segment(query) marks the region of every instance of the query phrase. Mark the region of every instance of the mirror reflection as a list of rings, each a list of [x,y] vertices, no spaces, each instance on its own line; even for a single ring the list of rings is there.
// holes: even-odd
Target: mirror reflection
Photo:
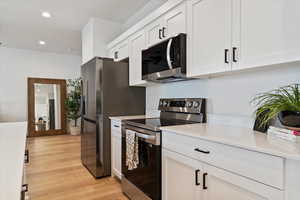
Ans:
[[[61,96],[60,89],[61,91],[60,85],[56,84],[45,84],[35,83],[34,85],[35,97],[35,106],[34,104],[35,110],[35,131],[39,131],[58,130],[61,129],[61,103],[60,98],[61,100],[60,94]]]

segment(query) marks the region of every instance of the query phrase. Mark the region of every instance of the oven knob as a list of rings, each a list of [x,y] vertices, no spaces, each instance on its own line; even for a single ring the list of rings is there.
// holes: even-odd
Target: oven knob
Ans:
[[[200,105],[200,103],[196,101],[194,103],[194,108],[198,108]]]
[[[193,102],[188,102],[187,105],[188,108],[191,108],[193,106]]]
[[[163,101],[160,101],[159,105],[162,106],[163,106]]]
[[[166,101],[165,102],[164,100],[163,105],[165,108],[168,104],[168,102]]]

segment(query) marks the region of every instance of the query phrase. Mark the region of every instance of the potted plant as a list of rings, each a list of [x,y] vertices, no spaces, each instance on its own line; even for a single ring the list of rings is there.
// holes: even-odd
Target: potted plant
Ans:
[[[254,102],[257,107],[255,112],[256,116],[260,118],[262,126],[266,125],[274,118],[278,117],[283,126],[289,129],[296,130],[300,130],[300,93],[299,88],[300,84],[294,84],[286,86],[264,93],[260,94],[253,98],[252,102]]]
[[[81,79],[79,78],[75,79],[71,79],[67,80],[67,87],[68,91],[67,96],[65,103],[66,108],[67,112],[67,117],[69,124],[69,130],[71,135],[79,135],[80,133],[80,126],[78,125],[78,121],[80,117],[80,111],[81,91]]]

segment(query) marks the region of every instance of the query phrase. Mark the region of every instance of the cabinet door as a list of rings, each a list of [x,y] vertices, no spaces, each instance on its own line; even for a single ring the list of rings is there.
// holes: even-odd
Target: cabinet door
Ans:
[[[164,17],[164,22],[162,30],[162,35],[163,39],[168,38],[175,36],[180,33],[186,33],[186,25],[187,17],[186,15],[187,3],[185,0],[184,3],[181,4],[167,13]]]
[[[122,152],[121,145],[121,138],[117,137],[116,138],[116,150],[115,154],[116,172],[119,178],[120,179],[121,179],[122,173],[122,169],[121,162],[122,164],[121,157],[121,150]]]
[[[163,149],[162,154],[162,200],[202,200],[202,186],[201,173],[202,171],[200,162],[189,158],[177,153],[173,152]],[[197,178],[195,177],[199,177],[199,181]]]
[[[117,48],[116,47],[112,47],[114,48],[109,49],[109,58],[111,58],[115,60],[115,53]]]
[[[204,195],[205,200],[222,200],[226,199],[235,200],[283,200],[283,192],[280,190],[257,182],[241,176],[236,175],[224,170],[208,165],[204,165],[203,183],[203,187]]]
[[[127,58],[129,56],[128,49],[128,40],[126,40],[124,41],[118,45],[117,52],[116,50],[117,54],[115,56],[115,60],[118,61],[120,61]]]
[[[130,42],[130,49],[129,68],[129,82],[130,86],[140,86],[147,83],[146,82],[142,80],[142,51],[145,47],[145,34],[144,30],[141,31],[136,33],[131,37]]]
[[[239,69],[256,67],[287,62],[295,61],[300,59],[300,41],[299,37],[300,27],[300,14],[299,10],[300,4],[300,0],[233,0],[234,4],[233,8],[233,47],[236,47],[236,58],[237,62],[234,62],[233,69]]]
[[[162,34],[163,18],[158,18],[158,19],[146,26],[145,31],[146,29],[146,39],[147,47],[153,46],[154,45],[160,42],[163,38],[162,39]]]
[[[112,166],[112,170],[113,174],[117,176],[117,177],[121,179],[121,131],[117,131],[117,129],[113,128],[112,129],[111,140],[111,144]]]
[[[187,76],[192,77],[208,74],[222,72],[229,70],[231,70],[230,58],[231,40],[231,12],[232,0],[192,0],[188,2],[188,49],[187,51],[188,55]],[[225,60],[225,54],[227,54],[227,58]]]
[[[113,177],[114,175],[118,175],[116,173],[117,170],[116,169],[116,159],[117,161],[116,156],[116,136],[115,138],[114,134],[112,130],[111,137],[111,165],[112,173]]]

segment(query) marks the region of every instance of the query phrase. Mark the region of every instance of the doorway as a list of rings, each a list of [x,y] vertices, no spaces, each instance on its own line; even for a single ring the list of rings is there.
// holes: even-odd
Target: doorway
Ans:
[[[66,80],[62,79],[56,79],[34,78],[28,78],[28,131],[30,137],[40,136],[44,136],[59,135],[66,134],[66,117],[65,112],[66,86]]]

